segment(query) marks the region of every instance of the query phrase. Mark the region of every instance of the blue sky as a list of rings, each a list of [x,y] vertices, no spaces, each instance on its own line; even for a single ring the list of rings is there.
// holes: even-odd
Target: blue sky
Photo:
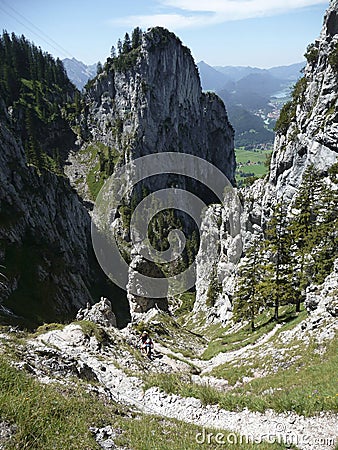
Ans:
[[[203,60],[211,65],[247,65],[265,68],[280,65],[286,65],[302,61],[306,47],[319,36],[325,11],[329,5],[329,0],[158,0],[60,0],[56,1],[40,0],[0,0],[0,24],[2,29],[19,34],[24,34],[27,38],[53,55],[62,58],[75,57],[89,65],[100,60],[104,62],[119,37],[123,38],[126,31],[130,32],[136,25],[145,30],[150,26],[161,25],[176,33],[191,50],[196,62]]]

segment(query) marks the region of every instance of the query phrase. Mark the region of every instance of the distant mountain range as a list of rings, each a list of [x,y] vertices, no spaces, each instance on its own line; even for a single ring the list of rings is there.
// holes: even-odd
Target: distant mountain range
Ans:
[[[237,147],[253,148],[272,144],[274,137],[273,128],[282,106],[289,98],[292,87],[300,76],[300,72],[306,63],[298,63],[287,66],[280,66],[267,69],[262,69],[254,67],[230,66],[218,66],[212,67],[202,61],[197,64],[199,69],[202,87],[206,91],[215,91],[223,100],[227,109],[230,121],[235,129],[235,143]]]
[[[78,89],[82,90],[82,89],[88,81],[91,78],[95,77],[97,70],[97,64],[89,65],[89,66],[80,61],[79,61],[74,58],[71,59],[67,58],[62,60],[68,76],[69,78]]]
[[[215,91],[226,88],[237,82],[241,81],[242,84],[248,84],[251,88],[252,84],[252,81],[261,80],[268,80],[272,88],[279,87],[291,82],[295,82],[299,77],[300,70],[305,66],[305,62],[298,63],[287,66],[283,66],[273,67],[269,69],[263,69],[247,66],[215,66],[213,67],[202,61],[197,64],[199,69],[201,80],[203,90],[213,90]]]
[[[272,145],[274,137],[273,128],[281,107],[288,99],[292,87],[300,76],[300,71],[306,63],[299,63],[286,66],[280,66],[267,69],[262,69],[254,67],[234,66],[217,66],[213,67],[202,61],[197,64],[200,75],[203,91],[215,91],[222,99],[226,106],[230,121],[235,129],[235,143],[237,147],[253,148]],[[63,63],[69,78],[81,91],[90,78],[96,77],[97,64],[87,65],[75,59],[65,58]]]

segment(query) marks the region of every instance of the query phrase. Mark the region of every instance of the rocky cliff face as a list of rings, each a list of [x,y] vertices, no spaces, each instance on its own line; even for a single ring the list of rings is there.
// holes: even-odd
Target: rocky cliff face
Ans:
[[[305,69],[304,76],[296,85],[292,102],[285,109],[279,121],[279,130],[276,136],[269,173],[264,180],[258,180],[249,188],[243,190],[243,210],[237,220],[239,225],[238,238],[242,240],[243,250],[252,240],[253,236],[262,237],[263,228],[271,213],[271,208],[279,199],[290,204],[301,182],[304,171],[313,164],[323,177],[327,177],[327,171],[338,159],[338,108],[337,104],[338,90],[338,29],[337,25],[338,3],[333,0],[325,16],[323,26],[319,39],[309,46],[307,52],[308,63]],[[231,314],[231,297],[236,277],[237,258],[230,272],[222,269],[228,264],[226,255],[233,243],[229,235],[222,236],[221,230],[227,228],[223,216],[235,211],[226,204],[224,208],[209,208],[204,217],[202,230],[201,245],[197,260],[197,296],[194,312],[202,311],[215,320],[225,322]],[[215,274],[219,277],[218,288],[215,305],[208,305],[207,293]],[[210,271],[210,267],[215,267],[212,275]]]
[[[190,154],[208,161],[222,171],[230,181],[234,183],[235,160],[233,139],[234,131],[228,120],[224,104],[216,95],[202,93],[198,72],[190,52],[173,33],[161,28],[154,28],[143,35],[141,46],[115,58],[108,58],[103,71],[92,83],[86,95],[86,108],[82,117],[82,150],[70,158],[72,165],[66,170],[74,185],[85,198],[95,200],[92,190],[81,166],[90,164],[94,179],[100,181],[103,166],[109,167],[105,176],[116,176],[118,168],[143,156],[170,152]],[[127,175],[124,183],[130,199],[134,194],[141,201],[144,190],[149,193],[172,187],[190,191],[208,203],[216,200],[209,190],[196,180],[173,173],[167,173],[163,166],[161,175],[149,177],[135,187]],[[132,310],[136,312],[146,311],[154,304],[154,300],[145,301],[141,287],[140,296],[128,295]],[[144,274],[150,274],[154,271],[134,250],[127,246],[127,250],[133,257],[131,265],[134,271],[140,269]],[[130,237],[124,228],[121,220],[117,220],[114,225],[118,230],[118,234],[128,243]],[[190,222],[182,216],[183,227],[188,238],[192,231]],[[128,291],[134,291],[135,277],[131,271],[129,276]],[[99,152],[88,157],[94,146],[101,148]],[[177,199],[176,207],[179,211],[184,201]]]
[[[337,49],[338,43],[338,28],[337,24],[338,10],[338,3],[333,0],[325,16],[322,30],[319,39],[313,44],[308,47],[307,57],[308,61],[302,81],[298,84],[299,94],[294,101],[294,111],[284,129],[277,133],[270,169],[270,173],[267,184],[272,186],[278,197],[284,196],[290,200],[301,182],[303,171],[312,164],[324,173],[337,160],[338,152],[338,111],[337,107],[338,85]]]
[[[2,271],[7,277],[1,289],[0,312],[5,320],[19,322],[31,326],[43,321],[62,320],[72,317],[80,306],[93,301],[93,289],[98,281],[104,282],[104,276],[95,261],[90,239],[90,217],[78,196],[71,187],[67,178],[43,169],[40,173],[36,168],[27,164],[26,156],[20,140],[12,132],[13,123],[3,110],[0,122],[0,168],[0,199],[1,205],[0,218],[1,222],[0,233],[1,263],[3,267]]]
[[[86,125],[92,140],[97,140],[112,147],[126,161],[157,152],[181,152],[193,154],[204,158],[221,169],[232,183],[234,180],[235,157],[233,151],[233,129],[229,123],[223,103],[216,95],[202,93],[198,71],[190,52],[173,33],[161,28],[154,28],[143,35],[141,47],[120,57],[118,63],[108,59],[103,73],[96,79],[87,95],[88,111],[86,118]]]
[[[55,315],[60,318],[66,317],[71,310],[91,299],[88,289],[88,281],[90,277],[90,271],[87,259],[89,253],[88,242],[89,216],[65,178],[44,170],[40,175],[35,168],[27,165],[25,153],[20,143],[11,132],[9,118],[7,122],[1,121],[0,128],[1,136],[0,171],[1,183],[0,193],[1,205],[1,258],[5,273],[8,279],[6,283],[7,288],[1,291],[3,304],[17,315],[29,317],[33,321],[39,318]]]
[[[232,313],[231,298],[233,294],[237,264],[242,256],[243,248],[243,219],[241,203],[235,191],[231,191],[225,196],[223,205],[212,205],[207,209],[203,218],[201,229],[201,242],[196,261],[197,266],[196,273],[196,299],[193,312],[196,314],[201,313],[209,323],[215,321],[225,323],[230,318]]]

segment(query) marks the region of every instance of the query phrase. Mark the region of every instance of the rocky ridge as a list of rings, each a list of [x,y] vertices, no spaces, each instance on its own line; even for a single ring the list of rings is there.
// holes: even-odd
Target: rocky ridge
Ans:
[[[324,173],[337,160],[338,146],[337,140],[338,130],[338,120],[337,101],[338,93],[337,70],[330,58],[337,50],[338,41],[337,16],[337,2],[333,0],[325,16],[323,26],[319,39],[309,48],[314,56],[310,58],[304,72],[302,91],[298,99],[295,113],[284,132],[277,132],[267,185],[273,186],[278,198],[283,197],[290,200],[301,181],[302,175],[307,167],[312,164]]]
[[[100,179],[99,161],[105,153],[110,169],[109,175],[113,177],[124,164],[132,162],[143,156],[169,152],[191,154],[206,160],[221,170],[232,184],[234,181],[235,162],[233,136],[234,132],[228,120],[223,102],[213,93],[202,93],[198,71],[189,50],[183,46],[176,36],[163,28],[155,27],[143,34],[141,46],[115,58],[108,58],[103,71],[91,83],[85,96],[86,108],[82,115],[81,126],[81,137],[82,149],[72,154],[69,159],[70,165],[65,169],[72,184],[85,200],[93,200],[85,174],[91,171],[96,179]],[[121,238],[121,245],[131,258],[129,278],[127,284],[128,297],[132,315],[145,312],[153,306],[155,302],[151,297],[148,302],[145,295],[134,295],[133,291],[137,290],[138,281],[134,274],[139,271],[149,276],[154,272],[154,267],[146,261],[132,244],[122,217],[115,219],[113,226]],[[132,195],[142,199],[143,191],[152,192],[167,188],[180,188],[194,193],[208,203],[215,200],[206,187],[193,178],[167,173],[164,166],[161,175],[149,177],[134,187],[131,177],[127,171],[124,189],[130,202]],[[191,224],[182,216],[184,231],[191,234]],[[92,152],[95,147],[100,149],[94,158]],[[197,179],[201,176],[197,166],[196,173]],[[99,219],[94,214],[94,221]]]

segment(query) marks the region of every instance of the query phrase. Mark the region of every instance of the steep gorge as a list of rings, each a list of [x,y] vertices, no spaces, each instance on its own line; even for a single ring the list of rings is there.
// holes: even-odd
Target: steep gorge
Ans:
[[[125,294],[115,289],[96,263],[90,236],[91,212],[93,202],[105,180],[126,164],[142,156],[168,152],[190,154],[208,161],[219,169],[234,184],[235,158],[233,148],[233,131],[222,102],[216,95],[202,93],[197,69],[189,51],[174,34],[161,28],[154,28],[143,34],[137,47],[115,58],[108,58],[102,73],[89,83],[82,99],[59,67],[62,83],[67,83],[67,96],[60,100],[57,93],[65,87],[56,84],[50,85],[41,75],[13,72],[17,87],[12,96],[3,91],[5,102],[1,116],[2,138],[1,170],[2,182],[2,262],[7,280],[2,289],[2,313],[7,321],[33,325],[48,320],[66,320],[74,315],[75,310],[102,295],[112,297],[115,311],[122,325],[129,315]],[[159,176],[151,177],[129,190],[127,198],[122,206],[117,226],[129,258],[132,252],[128,228],[132,201],[139,200],[147,193],[168,187],[188,190],[203,198],[207,203],[216,200],[211,191],[193,178],[166,173]],[[187,216],[178,212],[176,216],[165,217],[166,223],[172,226],[177,222],[189,239],[194,226]],[[21,58],[20,42],[13,36],[13,54]],[[145,267],[145,272],[155,270],[142,259],[137,265]],[[34,136],[27,136],[25,127],[34,130]],[[37,61],[42,61],[44,54],[37,52]],[[5,76],[7,70],[3,69],[4,87],[7,82]],[[5,35],[4,46],[11,40]],[[161,229],[156,239],[161,241]],[[48,56],[52,68],[52,58]]]
[[[321,283],[306,286],[304,306],[297,312],[294,304],[282,304],[280,318],[273,318],[271,303],[260,309],[254,329],[245,316],[241,323],[232,322],[233,295],[238,279],[239,268],[252,243],[265,240],[266,225],[280,199],[286,207],[285,217],[290,213],[290,200],[299,192],[303,176],[312,163],[332,195],[338,187],[330,171],[336,160],[337,140],[337,1],[328,10],[320,40],[314,45],[305,74],[281,120],[269,175],[245,190],[224,189],[222,201],[204,208],[197,262],[196,302],[192,291],[175,297],[160,310],[157,299],[132,295],[114,291],[95,261],[90,236],[91,217],[95,215],[94,201],[108,177],[131,188],[113,224],[122,241],[130,269],[142,269],[149,275],[154,269],[131,243],[128,226],[135,202],[153,190],[172,185],[198,193],[209,204],[214,198],[195,181],[166,172],[133,189],[132,169],[121,180],[119,169],[143,156],[169,152],[199,156],[221,169],[233,183],[234,166],[233,135],[223,104],[214,96],[201,94],[197,72],[188,50],[170,32],[156,27],[143,35],[141,45],[107,61],[103,70],[90,85],[81,103],[71,96],[60,111],[68,121],[65,137],[61,129],[56,133],[63,145],[59,154],[69,160],[56,163],[53,153],[37,152],[32,156],[32,143],[19,136],[21,103],[6,104],[0,111],[1,256],[7,278],[1,289],[2,321],[34,326],[45,320],[73,321],[76,309],[85,305],[72,324],[45,324],[31,334],[10,326],[0,328],[0,444],[41,449],[122,448],[196,449],[197,439],[210,429],[214,437],[223,435],[225,447],[248,449],[278,449],[295,447],[306,450],[335,448],[337,399],[334,378],[337,363],[336,349],[338,277],[337,260]],[[147,329],[156,343],[153,358],[143,357],[139,349],[140,331]],[[171,212],[162,221],[163,228],[177,226],[189,235],[191,228]],[[154,227],[149,228],[157,240],[170,240]],[[337,224],[337,213],[333,210],[332,232]],[[200,448],[215,449],[214,440]],[[111,304],[118,320],[120,330],[116,329]],[[128,289],[135,280],[128,271]],[[101,294],[111,299],[97,302]]]
[[[213,93],[202,93],[198,71],[189,51],[174,34],[158,26],[143,34],[139,46],[106,61],[102,72],[90,82],[85,97],[85,108],[82,115],[80,136],[82,148],[79,152],[73,152],[70,158],[71,165],[66,168],[66,172],[80,195],[89,200],[95,200],[98,190],[109,176],[113,178],[125,164],[133,165],[133,161],[145,156],[160,154],[166,152],[193,155],[207,161],[217,168],[234,184],[235,159],[233,138],[234,132],[230,124],[222,101]],[[220,200],[203,183],[203,169],[198,164],[194,171],[195,178],[179,175],[179,166],[176,173],[169,173],[163,166],[160,175],[145,177],[136,186],[127,175],[124,187],[127,197],[119,210],[120,217],[114,223],[126,252],[132,260],[130,267],[149,276],[161,276],[159,269],[144,259],[130,241],[129,221],[135,206],[146,195],[164,189],[180,189],[191,192],[207,204]],[[184,202],[176,192],[176,210],[173,217],[157,218],[150,226],[150,231],[156,244],[161,247],[171,227],[177,223],[189,240],[196,229],[189,216],[180,210],[184,210]],[[145,312],[154,305],[155,301],[141,294],[137,297],[129,292],[139,283],[131,271],[128,281],[129,301],[133,311]],[[92,164],[88,175],[88,160]],[[162,219],[160,229],[156,228]],[[181,166],[185,165],[182,158]],[[181,259],[180,264],[186,264]]]

